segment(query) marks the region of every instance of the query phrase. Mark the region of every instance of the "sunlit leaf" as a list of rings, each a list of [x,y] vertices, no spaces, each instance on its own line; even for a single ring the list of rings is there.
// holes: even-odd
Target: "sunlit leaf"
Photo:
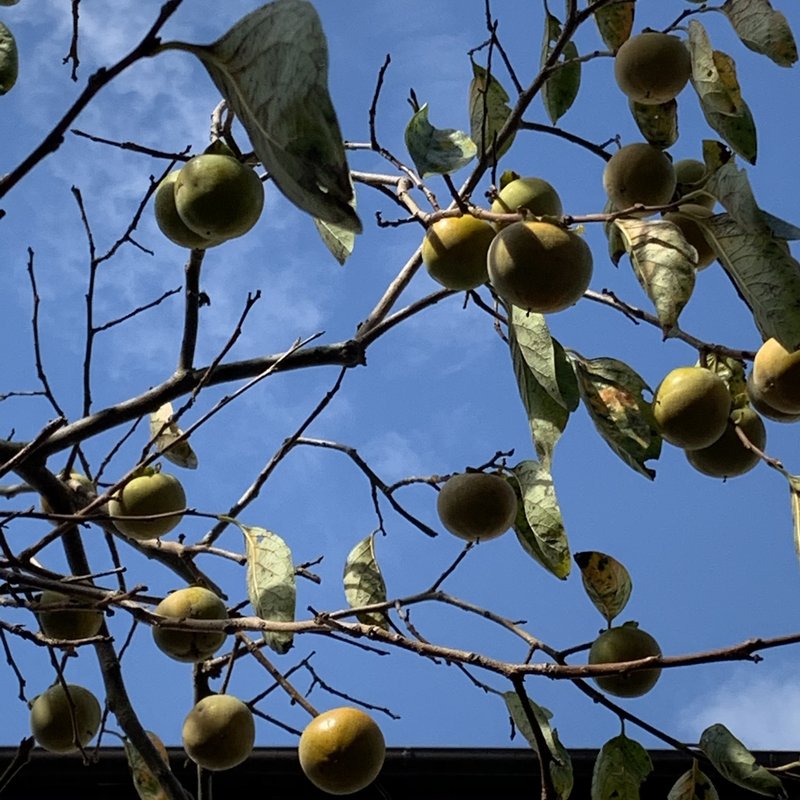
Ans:
[[[691,769],[679,777],[669,792],[667,800],[719,800],[719,796],[708,777],[700,770],[698,761],[695,760]]]
[[[791,67],[798,59],[797,45],[785,15],[773,9],[769,0],[727,0],[721,10],[726,14],[744,45],[754,51],[767,56],[780,66]]]
[[[702,110],[709,125],[722,136],[735,152],[751,163],[755,164],[757,153],[757,140],[755,124],[748,106],[742,97],[733,60],[722,52],[713,50],[705,30],[698,21],[693,20],[688,25],[689,33],[688,42],[692,60],[692,73],[691,80],[700,100]]]
[[[0,21],[0,95],[7,93],[14,85],[18,77],[19,64],[18,55],[18,51],[15,38],[9,28]]]
[[[632,580],[628,571],[619,561],[604,553],[593,551],[585,551],[575,554],[574,559],[581,571],[582,581],[586,592],[592,602],[605,618],[610,626],[613,619],[620,614],[628,602],[632,589]]]
[[[723,724],[717,723],[705,729],[700,738],[699,746],[719,773],[729,781],[759,795],[777,798],[788,798],[788,794],[780,779],[758,764],[750,751]]]
[[[375,556],[374,543],[375,537],[373,533],[361,540],[350,552],[346,561],[343,578],[345,595],[349,606],[353,608],[386,602],[387,598],[385,582]],[[377,626],[387,630],[389,626],[385,612],[363,612],[357,614],[359,621],[364,624]]]
[[[524,550],[547,570],[560,579],[565,579],[571,570],[569,545],[551,474],[546,466],[535,461],[528,460],[520,463],[512,469],[515,478],[508,478],[520,501],[514,530]]]
[[[519,696],[515,691],[502,693],[510,715],[516,727],[539,757],[540,763],[549,763],[551,778],[557,794],[555,800],[567,800],[571,795],[574,779],[571,758],[559,739],[557,730],[549,725],[552,714],[549,710],[534,703],[531,699],[527,698],[532,713],[541,732],[541,738],[545,741],[549,754],[539,754],[537,739]]]
[[[594,15],[602,40],[610,50],[615,51],[630,37],[633,27],[635,8],[635,0],[627,0],[627,2],[610,3],[595,11]]]
[[[286,543],[276,534],[262,528],[245,526],[238,523],[244,535],[247,560],[247,590],[248,598],[258,617],[266,621],[283,622],[293,622],[295,617],[296,591],[295,571],[290,550]],[[285,654],[292,646],[294,637],[292,633],[264,631],[263,636],[267,645],[278,654]]]
[[[424,177],[433,174],[448,174],[457,170],[464,166],[474,158],[477,151],[476,145],[465,132],[452,129],[438,129],[431,125],[428,119],[428,107],[425,103],[412,117],[405,130],[405,141],[407,149],[420,175]]]
[[[697,250],[688,243],[678,227],[673,223],[663,220],[617,219],[616,224],[621,231],[635,274],[654,306],[663,332],[666,336],[676,323],[682,310],[690,298],[695,284],[696,276]]]
[[[571,39],[563,48],[555,65],[555,70],[547,79],[542,88],[542,97],[548,116],[554,125],[569,110],[577,96],[580,87],[581,75],[581,63],[574,60],[579,57],[577,46]],[[542,47],[541,62],[542,67],[548,61],[562,33],[562,24],[556,17],[548,12],[544,27],[544,39]]]
[[[551,463],[554,448],[565,428],[569,417],[569,411],[560,403],[555,400],[539,382],[526,361],[521,348],[517,341],[514,326],[510,326],[508,332],[512,363],[519,391],[527,417],[537,455],[546,467]]]
[[[575,366],[583,401],[599,433],[616,454],[633,469],[651,480],[655,477],[655,470],[646,466],[645,461],[659,458],[662,441],[653,418],[651,403],[644,399],[643,392],[649,388],[646,383],[632,368],[617,359],[607,358],[586,359],[573,353],[572,358]]]
[[[508,102],[509,96],[498,80],[483,67],[472,61],[473,77],[469,87],[469,102],[470,136],[478,149],[478,153],[485,152],[492,153],[496,134],[500,131],[511,112]],[[506,152],[513,142],[513,133],[498,150],[496,156],[497,160]]]
[[[530,312],[511,306],[510,323],[514,330],[514,335],[521,354],[536,380],[554,400],[569,411],[576,410],[579,400],[579,392],[574,372],[564,351],[558,342],[551,337],[544,315]]]
[[[795,547],[795,551],[799,562],[800,560],[800,476],[788,476],[793,526],[793,536]]]
[[[678,128],[677,103],[674,99],[665,103],[649,105],[630,101],[629,107],[637,126],[645,139],[651,144],[659,148],[664,149],[671,147],[678,139]]]
[[[154,440],[155,447],[167,460],[179,466],[189,469],[196,469],[198,465],[197,457],[187,440],[177,441],[182,434],[182,432],[173,419],[173,408],[171,403],[167,402],[150,414],[150,433]]]
[[[591,800],[640,800],[640,785],[652,771],[653,767],[649,754],[639,743],[622,734],[604,743],[595,761],[592,778]]]
[[[210,46],[178,42],[163,43],[162,49],[179,49],[191,52],[199,58],[228,105],[246,130],[256,155],[285,196],[301,209],[319,219],[360,233],[361,224],[351,205],[353,193],[340,128],[328,91],[328,60],[327,43],[317,11],[309,0],[274,0],[243,17],[224,35]]]
[[[719,260],[734,283],[741,296],[753,313],[754,320],[764,340],[774,337],[788,350],[793,351],[800,346],[800,264],[791,255],[784,242],[774,238],[768,228],[759,232],[744,228],[728,214],[719,214],[706,219],[704,228],[709,233]]]
[[[136,791],[141,800],[167,800],[167,794],[145,763],[139,752],[127,738],[124,742],[124,749]],[[145,732],[165,762],[169,763],[168,753],[164,744],[156,734],[150,731]]]
[[[339,264],[343,265],[352,253],[354,249],[356,234],[350,227],[328,222],[315,218],[314,223],[323,242]],[[356,197],[354,189],[350,204],[355,213],[356,205]]]

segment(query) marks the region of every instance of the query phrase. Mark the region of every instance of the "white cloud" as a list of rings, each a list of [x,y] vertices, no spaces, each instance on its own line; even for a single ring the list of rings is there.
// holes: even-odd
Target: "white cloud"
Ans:
[[[370,441],[361,451],[362,455],[372,468],[384,481],[388,483],[413,475],[425,475],[425,460],[420,448],[415,446],[411,438],[396,431],[387,430]]]
[[[759,667],[740,667],[726,680],[693,699],[691,706],[682,713],[679,720],[680,731],[686,741],[696,741],[704,729],[713,723],[722,723],[751,750],[768,749],[797,750],[800,746],[800,680],[796,671],[788,666],[765,675],[759,674]]]

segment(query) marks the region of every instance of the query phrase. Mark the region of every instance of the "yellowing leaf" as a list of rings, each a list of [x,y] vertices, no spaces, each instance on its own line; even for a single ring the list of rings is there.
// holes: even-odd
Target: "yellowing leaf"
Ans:
[[[579,56],[576,44],[570,40],[564,47],[556,63],[556,69],[547,79],[542,88],[542,98],[550,120],[554,125],[570,108],[577,96],[580,87],[581,75],[581,64],[576,60]],[[562,34],[562,25],[556,17],[548,12],[544,30],[544,39],[542,47],[541,62],[542,67],[551,56],[554,46]]]
[[[640,785],[653,770],[652,762],[646,750],[637,742],[620,735],[604,743],[596,759],[592,777],[591,800],[640,800]]]
[[[719,800],[719,796],[708,777],[699,769],[699,763],[695,760],[691,769],[679,777],[671,789],[666,800]]]
[[[137,749],[126,739],[124,743],[125,754],[130,768],[135,789],[141,800],[167,800],[168,796],[160,784],[145,763]],[[152,742],[166,763],[169,763],[167,750],[160,738],[154,732],[146,731],[147,736]]]
[[[493,153],[495,137],[503,126],[511,112],[508,102],[510,97],[500,83],[483,67],[472,61],[473,77],[469,87],[469,101],[470,135],[477,148],[479,156],[482,152]],[[496,155],[497,160],[506,152],[513,142],[514,137],[512,134],[499,149]]]
[[[636,276],[655,307],[665,337],[676,324],[680,313],[690,298],[695,284],[696,275],[697,251],[686,240],[676,225],[664,220],[617,219],[615,223],[621,232]]]
[[[187,440],[177,441],[182,434],[182,432],[173,419],[173,406],[168,402],[150,414],[150,434],[154,439],[155,447],[170,462],[188,469],[196,469],[198,465],[197,457]]]
[[[798,59],[797,45],[785,16],[781,13],[773,9],[769,0],[727,0],[721,9],[729,19],[743,44],[751,50],[767,56],[778,65],[790,68]]]
[[[785,799],[789,796],[780,779],[758,764],[750,751],[723,725],[717,722],[704,730],[700,738],[700,747],[720,774],[731,782],[757,794],[770,797]]]
[[[800,476],[788,476],[790,492],[790,496],[793,526],[793,536],[795,547],[795,551],[799,561],[800,559]]]
[[[618,561],[612,557],[603,553],[594,551],[585,551],[575,554],[574,559],[580,568],[583,585],[591,601],[605,618],[610,626],[613,619],[620,614],[628,602],[632,589],[632,581],[628,570]]]
[[[242,18],[224,35],[210,46],[178,42],[163,43],[162,49],[179,49],[191,52],[200,59],[220,92],[245,129],[257,156],[284,195],[302,210],[323,221],[341,226],[356,233],[361,231],[361,224],[351,205],[353,195],[341,132],[328,90],[328,60],[327,43],[317,11],[309,0],[273,0]]]
[[[513,526],[518,539],[524,550],[547,570],[560,579],[566,579],[571,570],[569,545],[556,495],[552,477],[547,467],[539,462],[529,460],[522,462],[512,469],[514,477],[507,479],[517,494],[519,501],[517,517]]]
[[[633,469],[651,480],[655,477],[655,471],[645,465],[646,461],[659,458],[662,441],[653,419],[651,403],[644,399],[643,392],[648,388],[646,383],[633,369],[623,362],[612,358],[586,359],[573,353],[572,357],[583,401],[599,433],[616,454]]]
[[[704,115],[709,125],[722,136],[732,149],[750,163],[755,163],[757,154],[757,140],[755,124],[749,108],[741,95],[733,60],[722,52],[713,50],[704,27],[696,20],[691,20],[688,26],[689,33],[688,42],[692,60],[692,71],[691,82],[698,95]]]
[[[635,0],[627,0],[623,2],[610,3],[595,11],[594,17],[603,41],[608,48],[615,51],[630,37],[633,26],[635,10]]]
[[[15,39],[9,28],[0,21],[0,95],[7,93],[14,85],[18,77],[19,64],[17,47]]]
[[[364,538],[352,549],[347,558],[343,576],[345,595],[349,606],[353,608],[385,602],[387,598],[385,582],[376,559],[374,547],[375,533]],[[388,631],[389,626],[385,612],[362,612],[357,614],[359,621],[364,624],[377,626]]]
[[[278,535],[262,528],[244,526],[237,522],[244,535],[247,560],[247,588],[248,598],[258,617],[266,621],[291,622],[295,619],[296,587],[295,573],[290,549]],[[266,644],[277,653],[284,654],[292,647],[294,635],[290,633],[265,631],[263,635]]]
[[[566,800],[571,796],[574,780],[571,758],[559,739],[557,730],[549,725],[552,714],[549,710],[534,703],[531,699],[527,698],[528,703],[548,749],[548,754],[539,753],[537,740],[519,695],[513,691],[503,693],[503,697],[514,724],[532,748],[540,757],[540,763],[549,762],[551,777],[556,793],[556,800]]]
[[[638,103],[634,101],[629,101],[629,107],[637,126],[644,137],[649,143],[662,149],[670,148],[678,140],[678,130],[677,103],[674,99],[662,104],[650,105]]]
[[[428,107],[426,103],[413,115],[405,130],[405,143],[419,174],[423,177],[433,174],[448,174],[457,170],[469,163],[475,156],[477,149],[475,144],[466,133],[452,129],[438,129],[431,125],[428,119]]]

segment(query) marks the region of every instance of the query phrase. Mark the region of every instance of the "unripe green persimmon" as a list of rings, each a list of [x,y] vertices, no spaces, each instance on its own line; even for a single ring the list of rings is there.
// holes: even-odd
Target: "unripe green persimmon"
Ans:
[[[361,710],[350,707],[340,707],[320,714],[307,725],[301,736],[298,747],[298,755],[301,767],[307,778],[319,789],[333,795],[345,795],[357,792],[371,784],[379,774],[385,758],[385,742],[380,728],[370,716]]]
[[[594,641],[589,652],[588,662],[593,665],[634,661],[649,657],[663,655],[657,642],[650,634],[634,625],[627,624],[606,630]],[[593,679],[603,691],[614,696],[629,698],[642,696],[651,690],[658,680],[661,672],[660,667],[633,671],[615,675],[598,676]]]
[[[446,217],[436,221],[429,227],[422,245],[422,259],[429,274],[439,283],[449,289],[461,291],[477,288],[488,280],[486,261],[486,256],[495,232],[492,226],[484,220],[466,214],[459,217]]]
[[[160,471],[150,474],[144,474],[130,480],[109,502],[109,513],[116,528],[122,533],[138,540],[145,540],[160,537],[175,528],[181,521],[186,504],[186,497],[181,483],[172,475]],[[151,515],[166,514],[174,512],[169,515],[153,519],[145,519]]]
[[[699,191],[702,187],[706,173],[706,167],[704,163],[695,159],[682,159],[675,162],[673,166],[676,177],[676,200],[688,194]],[[692,204],[703,206],[712,210],[716,204],[716,199],[713,195],[706,193],[693,195],[688,202]]]
[[[553,186],[543,179],[536,177],[522,177],[511,181],[502,188],[492,203],[491,210],[496,213],[513,213],[524,210],[535,216],[550,216],[559,217],[564,213],[560,197]],[[495,228],[499,230],[509,223],[495,223]]]
[[[227,635],[222,631],[184,631],[154,626],[150,628],[156,645],[165,653],[175,660],[194,663],[202,661],[212,656],[224,643]],[[181,589],[170,594],[159,603],[154,610],[156,614],[177,619],[222,620],[228,617],[224,602],[213,592],[198,585]]]
[[[197,234],[208,239],[227,239],[241,236],[252,228],[259,219],[264,203],[264,191],[262,183],[254,171],[231,155],[204,153],[193,158],[181,168],[175,180],[174,196],[177,213],[185,225]]]
[[[81,606],[80,602],[62,593],[51,590],[47,590],[42,593],[36,613],[42,631],[48,638],[67,640],[77,640],[95,636],[99,631],[103,622],[103,613],[96,609]],[[52,606],[63,606],[68,604],[74,607],[58,609],[46,610]]]
[[[182,730],[182,741],[185,750],[190,759],[203,768],[212,771],[220,771],[230,769],[244,762],[252,752],[255,739],[255,725],[253,715],[247,705],[236,697],[226,694],[214,694],[201,699],[191,710],[185,719]]]
[[[732,412],[725,430],[720,438],[707,447],[686,452],[686,456],[690,464],[701,473],[718,478],[730,478],[744,474],[754,468],[760,460],[759,455],[745,446],[737,434],[735,426],[739,426],[746,437],[754,446],[763,452],[766,442],[766,429],[760,415],[753,408],[745,407]]]
[[[614,73],[618,86],[629,99],[640,104],[651,105],[663,104],[675,98],[686,85],[691,74],[691,56],[686,46],[677,36],[656,32],[644,32],[628,39],[618,50],[615,59]]]
[[[69,753],[77,750],[70,700],[74,703],[75,726],[78,741],[81,747],[85,747],[94,737],[99,729],[101,717],[101,706],[93,693],[81,686],[68,683],[69,699],[62,685],[57,683],[35,698],[31,706],[30,723],[31,732],[39,745],[52,753]]]
[[[689,450],[704,448],[714,443],[725,431],[731,407],[731,398],[725,382],[715,373],[702,367],[679,367],[666,375],[655,392],[653,407],[654,417],[663,438],[674,445]]]
[[[582,296],[592,278],[593,265],[591,250],[583,238],[574,232],[548,222],[538,221],[520,221],[503,228],[496,236],[489,249],[487,260],[489,278],[494,289],[502,299],[522,309],[542,313],[557,312],[575,304]]]
[[[667,205],[672,199],[677,183],[674,169],[670,160],[661,150],[649,144],[640,142],[627,145],[616,152],[607,163],[603,175],[603,185],[610,200],[616,209],[622,210],[638,204],[649,206]]]
[[[190,229],[183,221],[178,212],[175,200],[175,186],[180,170],[175,170],[162,180],[155,192],[154,201],[155,218],[158,226],[162,233],[175,244],[192,249],[205,249],[222,243],[223,239],[217,238],[208,238]]]
[[[754,385],[751,372],[746,381],[746,389],[748,398],[753,407],[761,416],[777,422],[789,424],[800,420],[800,412],[792,414],[779,411],[767,403]]]
[[[694,247],[698,254],[696,269],[700,270],[710,265],[716,258],[716,252],[707,239],[702,226],[698,221],[712,216],[711,210],[705,206],[692,203],[679,206],[677,210],[668,212],[663,215],[664,219],[670,221],[678,227],[689,244]]]
[[[800,350],[790,353],[773,337],[762,344],[756,354],[751,375],[752,386],[758,396],[770,406],[780,412],[791,415],[800,413]]]
[[[509,529],[516,518],[518,501],[515,492],[506,480],[499,475],[476,472],[467,472],[454,475],[446,481],[437,498],[437,511],[443,526],[457,537],[470,541],[484,541],[498,537]]]

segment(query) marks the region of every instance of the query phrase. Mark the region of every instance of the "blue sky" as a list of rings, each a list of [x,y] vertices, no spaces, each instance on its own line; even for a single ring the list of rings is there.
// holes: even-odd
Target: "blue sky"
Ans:
[[[630,471],[597,436],[585,412],[577,411],[555,453],[554,478],[573,552],[600,549],[625,563],[634,579],[634,592],[622,619],[637,619],[672,655],[797,631],[800,581],[786,483],[766,466],[724,484],[691,470],[682,453],[665,445],[653,483]],[[487,316],[454,297],[424,312],[377,341],[309,435],[355,446],[387,483],[411,475],[444,474],[483,463],[498,450],[515,450],[514,462],[534,455],[507,352]],[[160,162],[70,136],[1,202],[0,245],[6,277],[0,322],[4,339],[1,392],[38,389],[32,358],[27,248],[33,248],[40,294],[43,359],[55,392],[73,419],[80,412],[87,258],[86,240],[70,187],[79,186],[101,251],[120,235]],[[421,240],[418,226],[376,229],[373,212],[397,213],[385,198],[359,186],[359,211],[366,228],[345,268],[339,267],[320,243],[310,220],[268,185],[264,216],[251,234],[208,253],[202,279],[212,305],[203,310],[197,361],[208,363],[228,338],[250,291],[263,293],[231,355],[237,359],[282,351],[295,339],[325,330],[324,341],[347,339]],[[317,3],[329,42],[332,95],[346,140],[364,141],[376,76],[387,52],[392,56],[378,110],[379,141],[403,159],[408,89],[429,105],[433,125],[468,129],[467,88],[471,74],[467,51],[485,39],[482,1]],[[381,657],[316,637],[299,637],[291,653],[274,659],[285,670],[310,654],[321,677],[339,690],[401,715],[397,722],[377,715],[391,745],[508,746],[508,718],[500,700],[473,687],[456,669],[400,652]],[[7,172],[39,141],[98,66],[109,64],[136,42],[158,12],[159,2],[84,0],[81,5],[81,79],[74,85],[61,62],[70,42],[68,3],[24,0],[0,14],[19,39],[20,81],[2,102],[0,171]],[[301,447],[285,460],[241,522],[273,529],[288,542],[298,563],[326,556],[317,569],[323,585],[299,582],[298,611],[342,608],[341,570],[348,551],[377,526],[366,481],[341,454]],[[749,746],[797,749],[797,648],[768,651],[763,663],[668,670],[651,694],[625,707],[690,743],[710,721],[726,722]],[[276,376],[232,405],[191,440],[201,462],[196,473],[180,472],[191,506],[206,512],[224,512],[334,381],[335,369]],[[217,94],[200,65],[184,53],[170,53],[136,65],[101,93],[74,126],[86,132],[170,151],[203,149]],[[527,630],[558,648],[589,641],[603,624],[574,574],[560,583],[522,553],[512,533],[474,549],[443,587],[452,594],[527,623]],[[714,46],[736,58],[742,90],[758,124],[760,158],[747,172],[762,207],[797,224],[798,164],[794,152],[800,92],[797,70],[784,70],[741,46],[721,14],[703,15]],[[93,377],[95,409],[138,394],[172,372],[179,342],[181,306],[173,299],[98,338]],[[589,357],[612,356],[628,361],[654,387],[671,368],[695,362],[694,350],[587,300],[547,320],[561,343]],[[155,255],[128,246],[101,268],[96,317],[109,320],[181,284],[186,253],[160,236],[148,208],[137,239]],[[522,133],[502,166],[554,182],[569,214],[601,211],[604,203],[601,159],[552,137]],[[142,629],[122,665],[144,724],[175,744],[191,700],[191,668],[162,658]],[[385,508],[388,534],[375,545],[391,597],[426,588],[456,557],[462,545],[445,533],[431,541]],[[758,332],[718,264],[701,273],[681,327],[703,339],[749,349],[759,346]],[[611,81],[612,59],[600,57],[584,66],[582,93],[561,124],[592,141],[640,139],[624,98]],[[597,746],[618,731],[618,720],[566,684],[529,680],[528,695],[549,709],[567,747]],[[428,640],[515,661],[525,658],[524,648],[489,625],[449,609],[415,607],[411,619]],[[539,59],[542,13],[536,3],[496,2],[501,37],[524,83],[532,77]],[[209,42],[259,3],[249,0],[186,2],[165,29],[164,37]],[[610,288],[633,305],[649,308],[625,258],[616,269],[607,258],[601,229],[590,226],[585,234],[596,255],[592,289]],[[1,430],[23,440],[38,431],[53,412],[42,400],[17,398],[0,403]],[[700,157],[702,138],[714,138],[689,87],[679,98],[681,139],[670,151],[674,158]],[[12,671],[0,663],[0,682],[8,688],[0,743],[14,743],[27,732],[27,708],[15,698]],[[45,651],[16,641],[14,652],[33,696],[53,679]],[[800,474],[797,428],[768,422],[768,452]],[[145,582],[156,595],[178,587],[177,580],[131,552],[129,582]],[[398,498],[430,525],[437,526],[434,490],[419,485],[400,491]],[[687,4],[671,0],[640,5],[636,29],[670,23]],[[267,685],[259,667],[237,666],[230,690],[246,699]],[[68,677],[100,691],[97,669],[88,650],[68,665]],[[276,691],[261,710],[297,728],[307,720]],[[243,571],[227,563],[207,565],[237,600],[244,597]],[[108,476],[125,473],[145,443],[144,428],[114,457]],[[294,737],[261,721],[259,744],[294,744]],[[389,168],[373,154],[351,153],[353,169],[384,172]],[[408,288],[405,303],[438,288],[422,270]],[[576,40],[581,53],[603,48],[595,28],[588,24]],[[41,523],[27,523],[8,532],[13,544],[42,535]],[[90,442],[86,450],[98,464],[114,441],[113,435]],[[190,540],[202,537],[205,523],[194,518],[180,527]],[[107,559],[90,529],[86,538],[98,569]],[[316,688],[310,698],[323,710],[341,702]],[[774,1],[800,33],[800,8]],[[40,555],[46,567],[64,568],[57,546]],[[210,407],[224,390],[212,389],[203,395],[197,413]],[[241,550],[241,535],[229,528],[221,544]],[[120,613],[109,622],[120,641],[126,622]],[[538,99],[525,118],[546,121]],[[510,688],[491,675],[477,675],[499,690]],[[655,741],[630,726],[629,733],[648,746]],[[445,198],[444,183],[431,178],[431,189]],[[24,495],[0,506],[22,507]]]

